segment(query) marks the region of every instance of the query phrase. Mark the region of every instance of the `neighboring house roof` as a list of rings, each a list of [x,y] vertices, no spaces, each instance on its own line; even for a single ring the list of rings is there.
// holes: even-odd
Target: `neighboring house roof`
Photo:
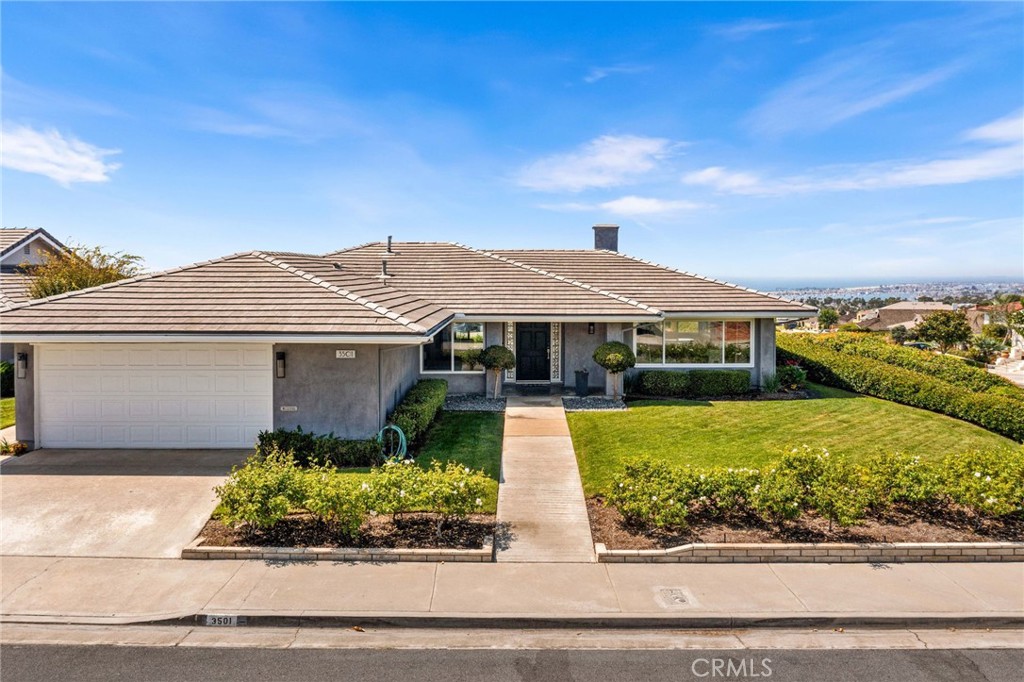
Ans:
[[[455,316],[493,320],[562,319],[638,321],[656,320],[670,313],[740,316],[809,316],[816,311],[812,307],[606,251],[484,251],[453,243],[395,242],[390,253],[384,243],[367,244],[324,256],[254,251],[17,305],[1,313],[5,334],[23,337],[56,335],[231,335],[293,337],[428,338]],[[382,277],[382,261],[387,267],[387,275]]]
[[[905,310],[918,312],[923,311],[952,310],[954,309],[952,305],[936,302],[901,301],[879,309],[881,311],[900,311]]]
[[[314,256],[250,252],[21,304],[3,312],[4,334],[194,334],[407,336],[424,336],[451,318],[452,313],[371,279],[327,271],[319,267],[323,259]],[[316,274],[299,267],[298,263],[316,266]]]
[[[25,302],[29,300],[28,290],[32,281],[32,277],[23,271],[17,270],[4,270],[0,272],[0,307],[6,307]]]
[[[65,245],[51,235],[43,228],[28,229],[18,228],[0,228],[0,259],[2,259],[28,243],[37,239],[42,239],[59,249],[66,249]]]
[[[23,249],[38,241],[44,243],[42,251],[61,250],[68,248],[43,229],[0,228],[0,308],[24,302],[29,300],[28,290],[32,280],[27,274],[22,266],[27,260],[31,263],[36,256],[23,256]],[[37,258],[34,262],[39,262]]]
[[[642,302],[667,313],[771,312],[779,315],[816,313],[813,307],[724,282],[710,279],[630,257],[616,252],[601,250],[499,250],[494,253],[527,265],[572,278],[589,284]]]

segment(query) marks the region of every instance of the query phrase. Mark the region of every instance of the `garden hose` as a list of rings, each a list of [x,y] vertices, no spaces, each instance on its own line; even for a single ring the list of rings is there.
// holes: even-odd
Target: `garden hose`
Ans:
[[[381,452],[387,461],[396,461],[400,462],[406,458],[407,450],[407,440],[405,435],[401,428],[392,424],[388,424],[378,432],[376,439],[377,443],[381,445]],[[393,435],[385,446],[385,433],[392,432],[397,435],[397,447],[395,447],[395,439]]]

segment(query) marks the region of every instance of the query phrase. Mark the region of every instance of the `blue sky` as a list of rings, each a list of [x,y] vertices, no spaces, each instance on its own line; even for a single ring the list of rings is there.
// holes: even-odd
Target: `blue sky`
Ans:
[[[143,255],[150,268],[169,267],[251,249],[323,252],[378,239],[458,241],[481,247],[589,248],[594,222],[619,223],[621,250],[673,266],[739,282],[1024,277],[1024,13],[1020,4],[857,3],[525,4],[4,3],[2,20],[3,225],[47,228],[58,237]]]

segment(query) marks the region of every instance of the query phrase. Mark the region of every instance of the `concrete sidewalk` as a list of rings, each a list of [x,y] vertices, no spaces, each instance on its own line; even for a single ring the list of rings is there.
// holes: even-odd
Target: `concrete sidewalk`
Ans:
[[[416,624],[446,622],[451,625],[508,622],[589,623],[592,627],[642,625],[682,627],[728,627],[768,623],[777,625],[882,624],[905,627],[1024,623],[1024,563],[904,564],[885,565],[845,564],[632,565],[628,564],[442,564],[410,563],[382,564],[276,563],[260,561],[191,561],[159,559],[4,557],[0,561],[2,573],[2,619],[7,622],[122,623],[163,621],[208,614],[299,618],[313,620],[367,619]]]
[[[561,397],[540,397],[509,397],[505,414],[500,486],[497,507],[497,522],[507,528],[508,542],[498,545],[497,562],[597,562],[587,509],[573,446]]]

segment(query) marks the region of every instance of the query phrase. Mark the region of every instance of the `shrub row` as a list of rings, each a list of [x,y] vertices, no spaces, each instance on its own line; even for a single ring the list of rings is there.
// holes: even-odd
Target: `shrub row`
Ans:
[[[14,369],[11,363],[4,361],[0,361],[0,397],[10,397],[14,395]]]
[[[300,426],[294,430],[280,429],[260,432],[257,439],[256,456],[265,457],[277,451],[291,454],[299,466],[370,467],[383,463],[384,459],[380,445],[375,439],[359,440],[348,440],[337,437],[333,434],[316,434],[304,432]],[[427,429],[434,420],[443,405],[447,390],[447,382],[439,379],[421,381],[411,388],[392,413],[391,421],[403,430],[410,445],[421,440]]]
[[[750,390],[750,374],[743,370],[695,370],[683,371],[650,370],[640,372],[632,384],[641,394],[655,396],[690,398],[710,398],[744,394]]]
[[[344,474],[329,466],[300,467],[290,453],[274,451],[263,457],[253,456],[243,466],[234,468],[224,484],[215,489],[220,501],[219,512],[221,520],[230,525],[242,526],[246,531],[271,528],[291,513],[306,511],[344,537],[353,538],[368,516],[376,513],[398,515],[415,511],[428,511],[438,513],[437,533],[441,533],[445,524],[481,508],[489,480],[484,474],[450,461],[443,469],[437,461],[427,471],[407,460],[401,463],[388,463],[372,470],[368,476]]]
[[[955,504],[972,512],[978,519],[1024,513],[1024,449],[961,453],[930,464],[912,456],[898,454],[871,456],[861,466],[822,450],[817,452],[805,447],[786,453],[777,461],[760,470],[675,466],[646,458],[627,463],[607,496],[607,503],[616,507],[628,522],[647,526],[685,528],[689,514],[701,512],[710,516],[749,512],[780,525],[812,510],[837,525],[854,525],[871,511],[882,511],[896,504],[911,505]]]
[[[443,406],[447,392],[448,384],[444,379],[431,379],[420,381],[410,389],[404,398],[393,411],[389,421],[403,430],[410,445],[419,443]]]
[[[1019,401],[1005,396],[973,391],[909,369],[888,364],[882,361],[842,352],[808,340],[800,335],[778,335],[778,354],[780,359],[797,361],[806,368],[812,381],[841,388],[944,414],[970,422],[1020,442],[1024,440],[1024,412]]]
[[[877,337],[858,334],[828,334],[806,337],[801,340],[853,355],[870,358],[925,374],[955,385],[979,392],[986,392],[1024,400],[1024,390],[1002,378],[962,360],[908,347],[892,345]],[[784,335],[786,339],[779,338],[784,345],[792,335]]]

